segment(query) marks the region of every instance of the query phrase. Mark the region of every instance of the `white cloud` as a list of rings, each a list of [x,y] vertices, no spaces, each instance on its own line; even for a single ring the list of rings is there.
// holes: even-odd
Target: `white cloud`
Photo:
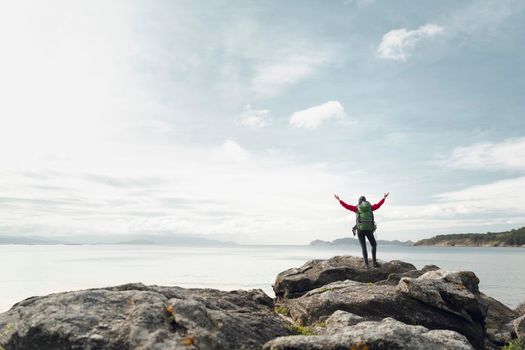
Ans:
[[[408,30],[404,28],[392,30],[383,35],[381,42],[377,49],[378,56],[382,58],[392,60],[405,61],[420,40],[433,37],[443,32],[444,28],[438,25],[432,24],[427,24],[414,30]]]
[[[271,61],[261,60],[261,62],[254,67],[254,73],[251,84],[254,92],[259,96],[268,97],[278,95],[284,88],[297,83],[317,73],[323,65],[332,61],[333,57],[332,50],[325,48],[313,47],[305,47],[288,43],[281,43],[280,46],[269,47],[267,54],[277,58]]]
[[[221,74],[218,84],[222,93],[230,100],[243,101],[277,96],[286,89],[309,78],[313,77],[329,64],[336,62],[341,56],[337,54],[337,45],[327,40],[316,40],[310,35],[301,31],[300,27],[292,28],[284,22],[284,26],[278,21],[271,26],[260,22],[258,18],[245,13],[240,18],[232,13],[233,17],[226,21],[222,18],[213,24],[219,26],[215,31],[216,35],[210,37],[208,29],[198,33],[183,27],[182,31],[187,31],[186,35],[194,39],[187,41],[193,43],[198,41],[200,45],[193,45],[187,49],[203,61],[203,62],[190,72],[191,78],[202,75],[202,67],[218,67]],[[178,46],[172,49],[177,53],[182,51]],[[218,54],[209,55],[210,51]],[[181,53],[186,56],[186,51]],[[208,81],[209,77],[203,77]]]
[[[489,212],[516,213],[525,214],[525,176],[502,180],[487,184],[468,187],[462,190],[444,193],[434,196],[443,201],[447,201],[450,203],[459,204],[463,203],[467,206],[472,207],[474,211],[478,210],[482,212],[484,211]]]
[[[258,110],[252,109],[251,105],[246,105],[243,110],[242,114],[237,118],[237,122],[242,125],[254,128],[259,128],[267,126],[270,124],[269,118],[271,114],[270,110]]]
[[[415,232],[426,232],[420,237],[436,234],[436,231],[443,233],[471,232],[493,230],[504,230],[525,225],[525,176],[514,177],[480,185],[471,186],[458,190],[436,194],[433,201],[411,206],[402,206],[392,205],[378,213],[378,217],[385,219],[385,227],[391,230],[411,230]],[[469,146],[455,148],[448,157],[431,162],[437,165],[463,169],[480,170],[512,170],[521,172],[525,171],[525,138],[515,138],[496,143],[479,143]]]
[[[254,31],[237,31],[236,21],[210,18],[211,23],[172,9],[169,16],[162,16],[162,8],[147,9],[156,26],[136,26],[136,14],[141,9],[121,2],[102,7],[81,3],[62,2],[62,6],[47,6],[36,1],[31,5],[7,5],[9,9],[0,12],[0,39],[4,39],[4,65],[0,65],[0,92],[6,97],[0,105],[0,155],[3,160],[0,166],[0,231],[5,234],[106,234],[167,232],[185,234],[204,234],[246,242],[305,242],[326,229],[325,221],[333,209],[332,186],[343,187],[344,179],[323,168],[293,161],[292,157],[266,153],[262,156],[249,152],[232,138],[215,147],[201,145],[205,137],[194,137],[191,143],[180,136],[202,125],[209,130],[211,122],[189,117],[212,111],[201,103],[211,101],[210,96],[229,106],[239,106],[239,101],[216,95],[218,87],[230,95],[232,84],[241,92],[239,100],[277,94],[285,88],[314,75],[333,57],[330,49],[295,32],[280,36],[257,24],[257,20],[248,14],[247,22],[254,23]],[[242,120],[251,126],[268,124],[270,115],[264,110],[254,110]],[[229,64],[233,69],[228,79],[216,79],[222,67]],[[214,27],[217,35],[209,35],[209,27]],[[230,33],[231,47],[225,42]]]
[[[342,188],[345,179],[318,165],[296,163],[289,157],[283,158],[277,155],[259,155],[249,153],[233,140],[226,140],[222,145],[212,148],[197,147],[163,146],[151,143],[118,149],[115,145],[104,145],[91,151],[91,159],[78,154],[67,159],[33,161],[35,158],[0,168],[2,177],[0,203],[2,214],[0,230],[6,234],[42,234],[51,235],[156,233],[161,232],[208,235],[220,239],[232,239],[242,242],[267,242],[298,243],[317,238],[318,233],[337,230],[337,223],[326,222],[340,211],[332,197],[333,187]]]
[[[513,17],[519,16],[525,6],[525,2],[518,0],[484,0],[465,4],[445,13],[435,21],[441,24],[427,24],[414,30],[403,28],[391,30],[385,34],[377,48],[377,57],[397,61],[406,61],[415,48],[419,41],[433,38],[438,35],[446,35],[448,41],[454,38],[454,46],[460,45],[470,41],[494,41],[503,36],[507,36],[510,29],[505,27]]]
[[[484,142],[464,147],[456,147],[449,156],[444,159],[436,161],[438,164],[454,168],[479,170],[514,170],[525,171],[525,137],[521,138],[510,139],[497,143]]]
[[[218,161],[227,162],[242,162],[248,160],[250,156],[249,153],[236,142],[232,140],[227,140],[218,148],[212,150],[212,155],[214,160]]]
[[[386,232],[404,232],[405,237],[422,238],[441,233],[481,232],[502,230],[525,226],[525,177],[518,177],[475,186],[470,186],[461,190],[442,193],[434,196],[435,201],[412,206],[392,205],[386,206],[376,213],[382,229]]]
[[[312,107],[301,111],[295,112],[290,116],[289,122],[293,127],[300,128],[314,129],[320,126],[325,120],[332,119],[337,119],[344,118],[345,112],[343,107],[339,101],[329,101],[324,104]]]
[[[503,220],[514,220],[516,217],[521,219],[525,217],[525,177],[518,177],[509,179],[501,180],[486,184],[473,186],[468,187],[460,190],[442,193],[432,196],[437,200],[432,203],[410,206],[389,206],[387,210],[381,211],[380,216],[391,219],[411,221],[425,219],[439,220],[446,219],[462,220],[466,223],[480,220],[479,215],[483,215],[487,221],[492,219]]]

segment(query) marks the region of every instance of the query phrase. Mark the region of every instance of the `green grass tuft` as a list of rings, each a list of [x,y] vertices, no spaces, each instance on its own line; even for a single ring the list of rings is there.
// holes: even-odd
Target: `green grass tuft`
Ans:
[[[290,315],[290,309],[285,306],[276,306],[274,310],[278,313],[283,315],[288,316]]]
[[[525,339],[515,339],[511,341],[507,344],[507,345],[501,348],[503,350],[525,350]]]
[[[315,335],[315,333],[310,327],[294,325],[288,325],[287,328],[294,331],[299,334],[304,335]]]

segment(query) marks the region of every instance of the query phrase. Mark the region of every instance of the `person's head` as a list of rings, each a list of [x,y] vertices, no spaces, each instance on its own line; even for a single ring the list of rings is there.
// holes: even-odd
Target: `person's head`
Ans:
[[[360,196],[359,199],[358,203],[360,204],[365,201],[366,201],[366,200],[365,196]]]

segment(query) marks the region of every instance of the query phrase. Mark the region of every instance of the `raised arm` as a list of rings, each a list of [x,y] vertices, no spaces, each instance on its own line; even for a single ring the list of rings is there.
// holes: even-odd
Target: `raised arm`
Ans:
[[[334,196],[345,209],[355,212],[357,212],[357,207],[346,203],[340,199],[338,195],[334,194]]]
[[[387,193],[385,193],[383,198],[377,203],[373,205],[372,206],[372,210],[374,211],[380,208],[384,203],[386,198],[388,197],[389,193],[388,191]]]

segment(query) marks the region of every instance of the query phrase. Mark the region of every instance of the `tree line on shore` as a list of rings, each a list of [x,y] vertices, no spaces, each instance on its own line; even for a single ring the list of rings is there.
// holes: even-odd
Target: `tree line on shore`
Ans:
[[[415,243],[415,245],[438,245],[442,244],[451,245],[457,244],[479,246],[489,245],[498,246],[521,246],[525,245],[525,227],[514,229],[509,231],[499,232],[476,233],[454,234],[448,234],[438,235],[428,239],[421,240]]]

